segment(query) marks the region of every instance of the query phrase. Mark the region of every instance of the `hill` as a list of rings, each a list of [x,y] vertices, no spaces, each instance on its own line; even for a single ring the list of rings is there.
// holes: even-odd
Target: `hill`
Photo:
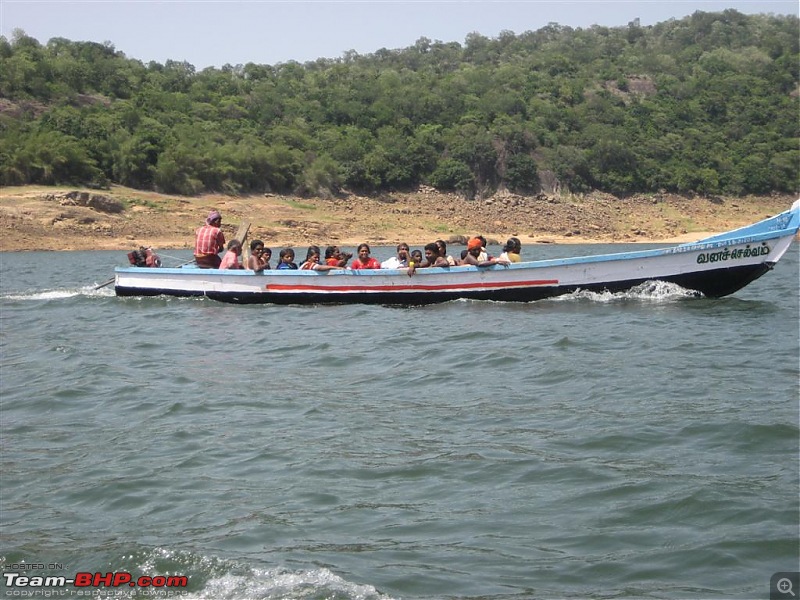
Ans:
[[[17,30],[10,41],[0,36],[0,185],[122,186],[188,196],[207,193],[291,195],[342,199],[344,190],[375,197],[426,186],[482,202],[507,189],[521,195],[603,192],[617,197],[658,193],[735,197],[797,192],[800,157],[799,87],[800,21],[796,16],[746,15],[730,9],[647,26],[571,28],[555,24],[518,34],[503,31],[496,39],[470,33],[463,45],[422,39],[409,48],[307,62],[265,65],[251,63],[199,71],[186,62],[144,63],[103,44],[55,38],[43,43]]]

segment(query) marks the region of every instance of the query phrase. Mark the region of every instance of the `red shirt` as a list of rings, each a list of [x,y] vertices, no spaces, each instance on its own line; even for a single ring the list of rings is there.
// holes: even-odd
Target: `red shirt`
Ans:
[[[380,269],[380,263],[374,257],[370,257],[366,263],[362,263],[358,258],[354,259],[354,260],[351,266],[352,269]]]
[[[196,242],[194,254],[198,256],[217,254],[223,250],[225,246],[225,238],[220,228],[209,225],[204,225],[196,230]]]

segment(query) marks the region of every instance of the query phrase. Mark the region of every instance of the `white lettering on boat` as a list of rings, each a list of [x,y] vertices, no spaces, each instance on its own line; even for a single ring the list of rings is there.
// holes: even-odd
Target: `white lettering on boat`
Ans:
[[[727,249],[716,252],[708,252],[702,253],[697,256],[697,263],[701,264],[755,257],[768,255],[771,252],[769,246],[764,243],[762,245],[752,248],[748,245],[745,249],[740,248],[731,250]]]

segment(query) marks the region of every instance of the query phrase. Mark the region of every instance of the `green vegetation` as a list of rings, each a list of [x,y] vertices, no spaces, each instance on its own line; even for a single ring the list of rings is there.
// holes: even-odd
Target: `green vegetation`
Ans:
[[[44,45],[17,29],[10,41],[0,36],[0,185],[73,184],[104,186],[113,183],[139,189],[187,195],[208,191],[236,194],[269,192],[330,196],[343,189],[372,194],[424,184],[474,197],[489,195],[501,187],[523,194],[555,190],[578,192],[596,189],[618,195],[658,191],[735,195],[797,192],[800,160],[798,105],[800,22],[795,16],[747,15],[728,9],[721,13],[703,13],[650,26],[570,28],[553,24],[517,35],[504,31],[495,40],[471,33],[462,44],[419,39],[413,47],[297,64],[227,66],[197,71],[187,62],[143,63],[116,51],[112,45],[53,38]]]
[[[162,204],[148,199],[129,197],[119,198],[128,209],[137,206],[144,207],[156,211],[165,211],[166,209]]]
[[[313,205],[303,203],[290,199],[286,199],[284,202],[289,206],[296,209],[300,210],[313,211],[317,208]]]

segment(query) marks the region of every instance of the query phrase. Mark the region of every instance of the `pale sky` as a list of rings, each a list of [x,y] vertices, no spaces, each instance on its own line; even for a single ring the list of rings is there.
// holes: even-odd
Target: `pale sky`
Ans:
[[[187,61],[199,69],[252,63],[273,65],[290,61],[306,62],[322,58],[338,58],[350,50],[366,55],[382,48],[394,49],[410,47],[422,36],[435,41],[463,43],[472,31],[493,39],[504,29],[518,34],[539,29],[551,22],[575,28],[596,25],[623,26],[638,17],[642,25],[681,18],[697,11],[716,12],[731,8],[746,14],[766,13],[799,15],[799,0],[360,0],[0,0],[0,34],[9,39],[17,27],[43,44],[55,36],[75,41],[109,42],[128,57],[146,62]]]

